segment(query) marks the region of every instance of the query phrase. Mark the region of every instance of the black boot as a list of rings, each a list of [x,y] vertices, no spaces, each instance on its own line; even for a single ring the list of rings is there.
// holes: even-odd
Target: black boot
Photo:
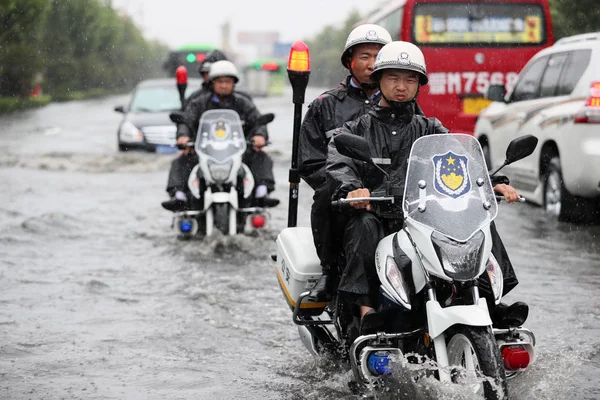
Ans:
[[[172,198],[171,200],[165,201],[161,203],[162,207],[169,211],[176,212],[183,211],[187,210],[187,202],[178,199]]]
[[[326,273],[321,276],[314,287],[312,289],[307,297],[308,300],[314,302],[328,302],[332,300],[334,289],[334,277],[330,273]]]
[[[493,327],[503,329],[518,327],[523,325],[527,318],[529,309],[526,303],[519,301],[509,306],[505,304],[501,303],[496,306],[492,313]]]
[[[369,310],[362,318],[360,324],[360,335],[374,334],[381,330],[384,326],[383,313],[377,312],[374,310]]]
[[[267,197],[264,197],[256,199],[257,206],[263,208],[268,208],[277,206],[280,202],[280,200],[275,198]]]

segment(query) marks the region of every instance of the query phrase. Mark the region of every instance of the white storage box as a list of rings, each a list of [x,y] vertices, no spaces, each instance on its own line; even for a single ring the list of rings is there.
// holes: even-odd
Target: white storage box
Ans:
[[[283,292],[290,307],[294,309],[298,298],[301,293],[311,289],[316,283],[322,274],[322,269],[314,245],[311,229],[306,227],[295,227],[293,228],[285,228],[278,236],[277,241],[277,266],[276,270],[279,282]],[[327,303],[323,302],[319,303],[309,302],[305,299],[302,303],[300,309],[320,314]]]

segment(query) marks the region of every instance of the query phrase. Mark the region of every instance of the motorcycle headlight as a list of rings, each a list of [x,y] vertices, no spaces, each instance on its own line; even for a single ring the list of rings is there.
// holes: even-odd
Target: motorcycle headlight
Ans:
[[[486,271],[488,275],[493,293],[494,294],[495,304],[499,303],[501,299],[503,291],[503,273],[497,261],[493,255],[490,255],[487,266]]]
[[[208,161],[208,168],[212,177],[214,181],[218,181],[222,182],[228,179],[231,171],[232,162],[224,164],[220,164],[212,162],[213,161]]]
[[[144,138],[142,132],[132,123],[128,121],[124,121],[119,131],[119,136],[122,141],[127,142],[142,142]]]
[[[393,257],[388,256],[386,262],[386,276],[392,286],[394,290],[401,300],[402,305],[406,307],[407,309],[411,309],[410,298],[409,294],[410,292],[408,284],[401,274],[397,265]]]
[[[452,279],[458,281],[467,281],[475,279],[478,275],[480,265],[483,252],[483,248],[485,236],[482,231],[478,231],[468,242],[458,242],[436,232],[433,233],[431,239],[435,250],[445,272]]]

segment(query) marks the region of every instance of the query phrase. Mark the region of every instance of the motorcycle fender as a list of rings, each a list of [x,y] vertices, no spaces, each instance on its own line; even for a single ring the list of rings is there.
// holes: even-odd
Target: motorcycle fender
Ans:
[[[211,197],[212,203],[229,203],[230,201],[230,193],[224,192],[214,192]]]
[[[491,326],[492,324],[485,298],[480,298],[477,305],[452,306],[444,308],[436,301],[427,301],[426,308],[429,331],[429,335],[434,339],[443,333],[452,326],[458,324],[470,326]]]

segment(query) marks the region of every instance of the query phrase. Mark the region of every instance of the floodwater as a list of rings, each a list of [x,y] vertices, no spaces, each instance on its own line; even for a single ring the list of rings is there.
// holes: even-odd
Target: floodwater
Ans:
[[[170,226],[170,214],[161,208],[171,155],[117,152],[116,131],[121,115],[112,112],[113,106],[127,102],[127,96],[50,105],[44,108],[0,117],[0,395],[4,399],[357,399],[347,387],[351,372],[332,361],[313,359],[301,344],[276,279],[269,255],[275,252],[275,236],[287,223],[287,178],[291,151],[293,107],[289,96],[256,100],[261,112],[274,112],[277,118],[269,127],[273,144],[269,149],[276,163],[277,196],[284,201],[273,211],[269,229],[256,237],[218,237],[207,240],[179,241]],[[600,399],[600,227],[585,227],[549,221],[539,207],[501,204],[497,224],[522,283],[508,297],[509,301],[524,300],[531,306],[527,326],[536,333],[538,358],[531,370],[509,383],[512,399]],[[379,397],[403,399],[468,398],[463,390],[426,380],[414,385],[410,380],[395,391]],[[310,188],[302,184],[298,225],[309,226]],[[306,99],[313,99],[319,93],[311,90]]]

